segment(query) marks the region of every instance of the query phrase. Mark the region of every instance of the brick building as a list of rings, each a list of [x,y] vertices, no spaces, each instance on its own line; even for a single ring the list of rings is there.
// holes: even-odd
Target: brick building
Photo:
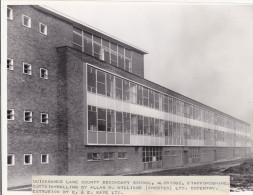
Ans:
[[[8,6],[8,58],[7,62],[8,74],[8,179],[9,187],[30,184],[32,175],[107,175],[133,173],[151,169],[174,167],[247,157],[250,149],[250,125],[242,121],[168,89],[152,82],[144,78],[144,56],[147,52],[100,31],[41,6]]]

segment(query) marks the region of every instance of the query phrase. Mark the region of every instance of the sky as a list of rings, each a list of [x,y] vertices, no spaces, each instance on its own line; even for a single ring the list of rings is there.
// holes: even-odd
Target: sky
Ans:
[[[253,5],[211,4],[183,4],[140,2],[115,2],[111,3],[105,2],[83,2],[81,3],[74,3],[51,5],[47,6],[121,39],[149,52],[144,58],[145,74],[145,78],[179,93],[226,113],[249,123],[253,123],[253,110],[252,106],[253,92]]]

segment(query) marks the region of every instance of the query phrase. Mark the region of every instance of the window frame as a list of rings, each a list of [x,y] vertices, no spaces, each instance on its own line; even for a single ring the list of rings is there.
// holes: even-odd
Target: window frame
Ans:
[[[105,161],[114,160],[115,159],[115,155],[114,154],[116,153],[112,152],[104,152],[103,155]],[[106,157],[104,156],[109,155]],[[112,157],[109,156],[112,155]]]
[[[123,160],[127,159],[127,152],[118,152],[118,159],[122,159]],[[120,154],[125,154],[124,157],[121,157]]]
[[[43,124],[48,124],[49,120],[48,113],[41,113],[41,122]],[[42,121],[43,117],[42,116],[45,115],[46,115],[46,122],[44,122]]]
[[[23,62],[23,73],[27,75],[32,75],[32,68],[31,64],[30,64]],[[29,68],[28,73],[25,73],[25,65],[29,65],[30,69]]]
[[[13,20],[13,9],[9,7],[7,7],[7,18],[11,20]],[[8,8],[10,11],[10,16],[8,16]]]
[[[31,111],[26,111],[25,109],[24,114],[24,122],[32,122],[33,112]],[[30,116],[31,120],[30,121],[26,121],[25,117],[25,113],[28,112],[32,115]]]
[[[32,154],[24,154],[24,165],[32,165]],[[30,163],[26,163],[25,160],[26,155],[27,156],[30,156]]]
[[[101,156],[99,152],[93,152],[89,153],[87,153],[87,157],[87,161],[100,161],[101,160]],[[94,154],[98,155],[99,158],[95,159],[94,159],[93,155],[94,157]],[[89,159],[88,156],[89,158],[89,154],[92,154],[93,159],[92,157],[92,159]]]
[[[42,68],[40,68],[40,78],[44,79],[48,79],[48,69]],[[45,71],[44,76],[43,78],[42,74],[42,70],[44,70]]]
[[[39,23],[39,30],[41,34],[46,35],[47,35],[47,25],[43,24],[44,23]],[[44,28],[45,30],[45,32],[42,32],[42,26],[46,27]]]
[[[49,164],[49,154],[41,154],[41,160],[41,164]],[[46,155],[46,162],[42,162],[43,158],[42,156],[45,155]]]
[[[8,154],[7,157],[7,166],[14,166],[15,164],[15,154]],[[8,157],[11,156],[12,156],[12,163],[10,164],[8,164]]]
[[[7,109],[7,120],[15,120],[15,113],[14,109]],[[8,111],[10,110],[14,113],[10,114],[14,117],[12,118],[8,119]]]
[[[23,14],[22,15],[22,22],[23,26],[30,28],[31,28],[31,18]],[[25,24],[24,21],[25,18],[28,18],[28,25]]]
[[[7,69],[9,70],[13,70],[14,68],[14,60],[11,58],[7,58]],[[11,62],[10,66],[9,64],[9,69],[8,66],[8,60],[12,61]]]

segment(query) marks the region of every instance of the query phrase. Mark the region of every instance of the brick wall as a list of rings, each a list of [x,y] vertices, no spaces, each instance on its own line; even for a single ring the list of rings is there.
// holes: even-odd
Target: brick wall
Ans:
[[[57,113],[58,111],[57,104],[57,73],[58,69],[57,64],[57,56],[56,47],[64,45],[71,45],[72,35],[72,27],[71,25],[56,18],[43,13],[31,6],[10,6],[13,10],[13,20],[8,20],[8,57],[14,59],[14,70],[8,70],[7,74],[8,76],[8,109],[15,109],[15,120],[8,122],[8,154],[15,154],[15,166],[8,166],[8,180],[9,186],[23,185],[31,183],[31,175],[42,174],[58,174],[58,133]],[[32,123],[24,122],[24,110],[33,111],[33,119]],[[23,74],[23,61],[32,65],[32,75]],[[31,18],[31,29],[22,25],[22,14]],[[33,154],[33,165],[24,165],[24,154]],[[49,124],[41,124],[40,114],[43,112],[48,113],[49,117]],[[45,79],[40,78],[40,68],[48,68],[49,78]],[[48,32],[45,36],[39,32],[39,23],[47,25]],[[41,154],[49,154],[49,164],[41,165]]]

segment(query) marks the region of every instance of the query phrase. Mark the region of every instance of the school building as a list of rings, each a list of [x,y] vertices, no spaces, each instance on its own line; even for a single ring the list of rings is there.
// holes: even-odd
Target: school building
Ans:
[[[7,109],[8,129],[8,187],[31,184],[31,175],[119,175],[140,172],[150,169],[163,169],[247,157],[250,152],[250,125],[238,119],[150,81],[144,78],[144,56],[148,53],[142,49],[132,45],[81,22],[42,6],[34,5],[11,5],[7,7],[8,27],[7,67],[8,101]]]

